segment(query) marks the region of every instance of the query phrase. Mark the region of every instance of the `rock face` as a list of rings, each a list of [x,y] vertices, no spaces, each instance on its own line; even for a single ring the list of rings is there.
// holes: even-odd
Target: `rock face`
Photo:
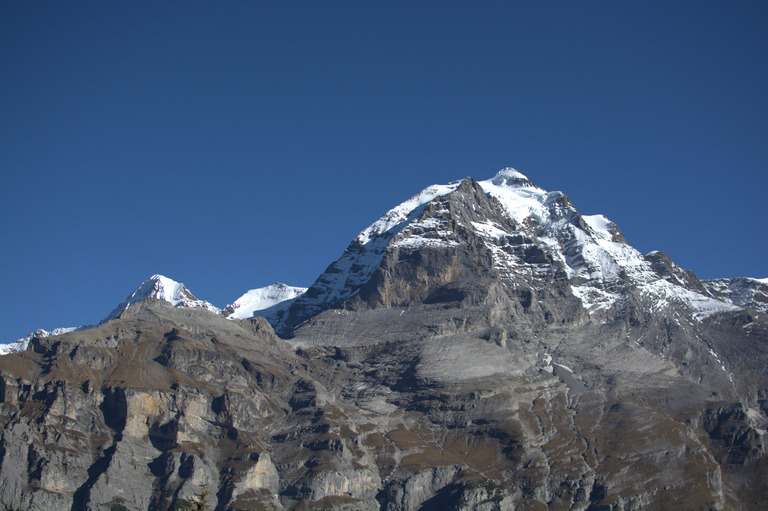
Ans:
[[[179,308],[150,297],[94,329],[32,339],[27,351],[0,357],[0,503],[7,508],[66,510],[171,510],[207,490],[208,509],[497,510],[763,509],[768,497],[768,458],[764,441],[768,424],[768,318],[755,298],[743,303],[732,282],[701,281],[659,252],[643,256],[629,246],[617,226],[602,216],[582,217],[563,193],[542,191],[516,170],[506,169],[489,181],[468,180],[428,189],[394,209],[360,234],[330,268],[280,316],[271,317],[280,338],[264,319],[232,320],[203,308]]]

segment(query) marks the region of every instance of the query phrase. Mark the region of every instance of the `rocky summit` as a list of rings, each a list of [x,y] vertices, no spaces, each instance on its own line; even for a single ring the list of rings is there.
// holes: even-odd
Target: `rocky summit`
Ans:
[[[603,216],[582,216],[564,193],[541,190],[520,172],[508,168],[486,181],[465,180],[430,187],[397,206],[357,236],[340,257],[306,290],[292,287],[284,303],[261,291],[241,303],[269,302],[268,322],[253,305],[220,310],[156,275],[150,292],[135,294],[100,325],[54,335],[31,336],[21,351],[0,357],[0,504],[5,509],[118,511],[192,509],[229,510],[759,510],[768,503],[768,457],[765,444],[768,425],[768,283],[754,279],[701,280],[660,252],[643,255],[630,246],[618,226]]]

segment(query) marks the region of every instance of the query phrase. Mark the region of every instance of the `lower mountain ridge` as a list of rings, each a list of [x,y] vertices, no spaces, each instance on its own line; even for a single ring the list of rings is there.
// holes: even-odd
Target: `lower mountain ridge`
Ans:
[[[31,337],[28,349],[0,357],[0,503],[6,509],[85,510],[171,510],[205,500],[208,509],[223,510],[497,510],[764,509],[768,498],[768,457],[765,444],[768,421],[768,322],[765,281],[749,279],[700,280],[659,251],[643,256],[630,246],[617,226],[601,215],[582,216],[562,192],[545,192],[514,169],[504,169],[489,181],[466,180],[429,188],[398,206],[361,233],[309,289],[290,293],[290,302],[270,310],[268,318],[228,318],[212,306],[183,306],[153,297],[134,302],[97,327],[56,335]]]

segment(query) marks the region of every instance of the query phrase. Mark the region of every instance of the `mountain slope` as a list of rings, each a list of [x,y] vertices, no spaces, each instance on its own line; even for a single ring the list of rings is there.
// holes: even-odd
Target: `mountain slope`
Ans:
[[[428,202],[411,200],[394,209],[373,226],[385,224],[388,229],[367,228],[291,308],[276,330],[297,346],[327,346],[356,352],[355,359],[376,362],[362,353],[387,353],[386,365],[404,368],[411,382],[441,388],[464,384],[482,378],[523,378],[532,382],[547,373],[566,386],[570,396],[594,396],[603,408],[617,407],[616,421],[625,413],[658,413],[675,421],[711,412],[711,396],[718,396],[717,414],[740,409],[751,442],[747,457],[765,471],[764,425],[768,420],[768,384],[764,377],[764,361],[768,356],[768,326],[765,316],[713,295],[699,279],[656,254],[644,256],[627,244],[619,228],[602,215],[582,216],[564,193],[542,191],[516,170],[504,169],[490,180],[477,182],[469,178],[446,187],[430,187],[438,191]],[[675,450],[676,441],[657,432],[658,446]],[[743,477],[740,467],[720,468],[736,481]],[[747,498],[751,491],[765,491],[765,485],[759,482],[736,499]],[[643,403],[640,409],[626,408],[628,396]],[[395,350],[408,344],[407,356]],[[328,286],[329,282],[345,282],[345,286]],[[398,213],[399,222],[385,222]]]
[[[750,307],[768,313],[768,279],[738,278],[730,279],[717,279],[702,281],[704,288],[714,297],[720,300],[742,307]]]

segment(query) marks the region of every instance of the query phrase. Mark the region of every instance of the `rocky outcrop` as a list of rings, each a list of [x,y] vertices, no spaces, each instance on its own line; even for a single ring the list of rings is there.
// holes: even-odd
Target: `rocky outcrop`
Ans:
[[[644,256],[651,264],[654,272],[667,281],[708,295],[708,290],[695,274],[695,273],[689,270],[685,270],[674,263],[667,253],[655,251]]]

